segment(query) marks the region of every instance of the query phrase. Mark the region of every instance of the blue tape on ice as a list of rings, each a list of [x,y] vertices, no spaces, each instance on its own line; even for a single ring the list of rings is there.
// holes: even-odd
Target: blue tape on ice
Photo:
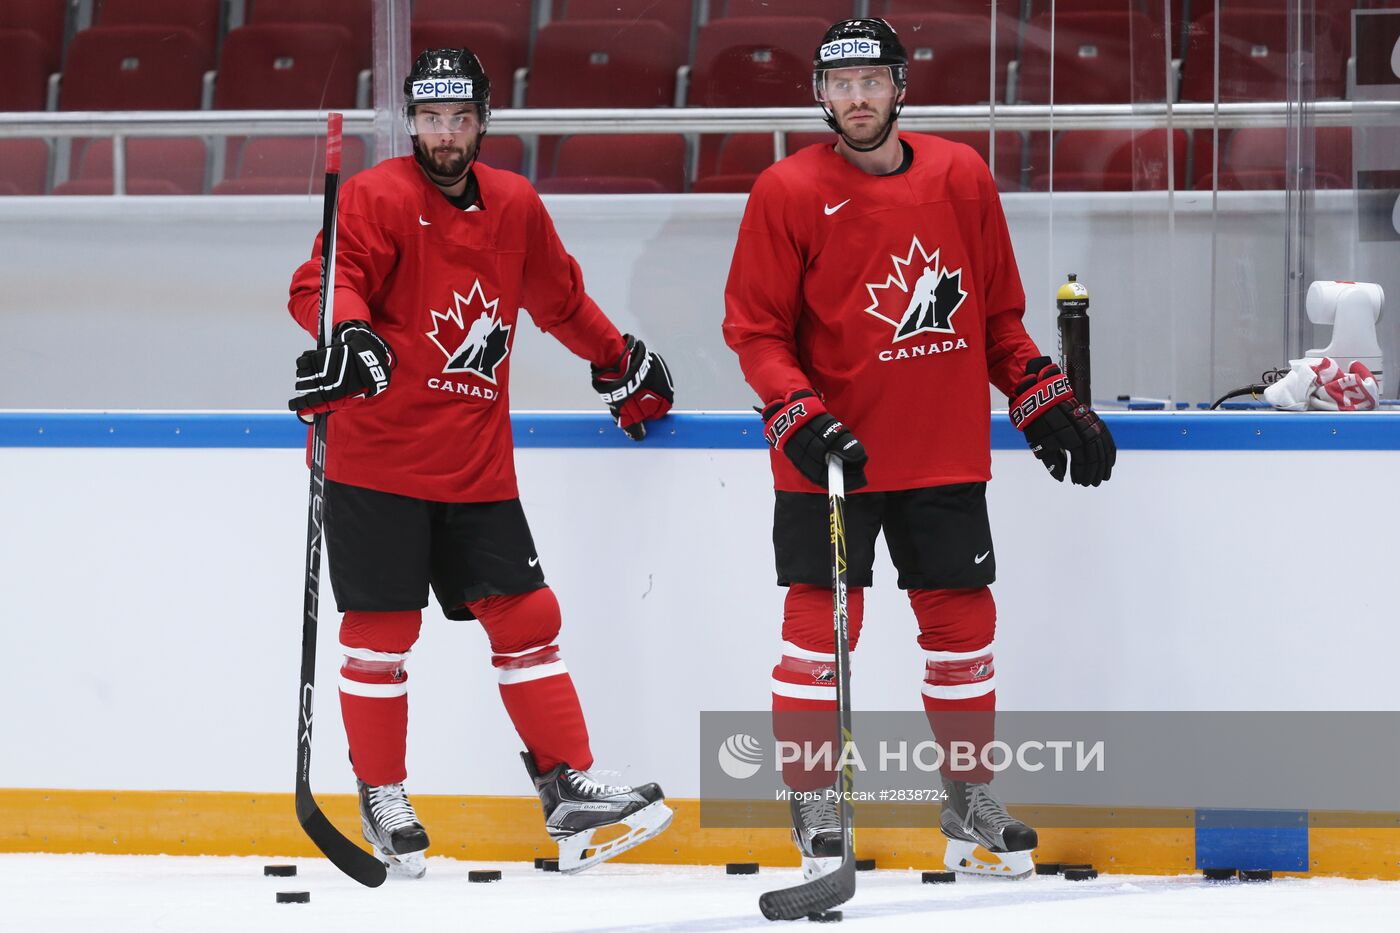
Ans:
[[[1308,814],[1302,810],[1255,810],[1199,809],[1196,813],[1196,868],[1232,868],[1246,870],[1266,869],[1297,872],[1309,870]]]
[[[1182,451],[1221,450],[1400,450],[1400,413],[1167,412],[1163,413],[1111,412],[1103,414],[1120,449]],[[0,447],[87,448],[302,448],[307,429],[288,412],[60,412],[0,411]],[[708,449],[763,449],[762,426],[758,416],[744,412],[680,412],[648,425],[648,437],[641,443],[630,440],[602,413],[552,413],[516,412],[511,416],[516,447],[527,448]],[[991,447],[998,450],[1023,450],[1026,442],[1001,412],[991,414]]]

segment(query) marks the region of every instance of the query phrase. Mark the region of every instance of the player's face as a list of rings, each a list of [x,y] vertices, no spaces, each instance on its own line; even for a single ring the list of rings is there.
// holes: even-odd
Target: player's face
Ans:
[[[880,135],[898,100],[899,92],[889,68],[885,66],[837,69],[825,72],[822,84],[823,100],[829,105],[844,135],[858,143],[872,142]]]
[[[480,138],[480,125],[477,105],[460,104],[420,104],[415,108],[412,121],[416,142],[435,174],[447,178],[454,178],[462,174],[470,160],[475,156]]]

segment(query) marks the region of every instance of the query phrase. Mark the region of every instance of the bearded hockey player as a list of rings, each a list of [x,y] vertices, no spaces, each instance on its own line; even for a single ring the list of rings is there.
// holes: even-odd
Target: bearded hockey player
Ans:
[[[430,587],[449,620],[479,619],[488,636],[504,705],[525,747],[524,764],[542,803],[547,831],[559,843],[561,872],[579,871],[639,844],[665,829],[672,816],[656,783],[633,787],[604,785],[587,772],[594,762],[579,700],[557,644],[561,608],[545,579],[518,495],[510,425],[508,381],[519,310],[591,365],[592,383],[624,431],[640,441],[647,421],[665,415],[674,397],[667,364],[632,336],[621,334],[585,292],[580,268],[563,247],[541,201],[526,179],[475,161],[490,120],[490,83],[476,56],[466,49],[434,49],[420,53],[405,84],[405,122],[415,150],[348,179],[340,194],[332,341],[297,360],[297,395],[289,405],[303,417],[329,410],[325,503],[330,576],[342,620],[341,706],[360,797],[364,836],[395,875],[422,876],[429,839],[404,790],[408,686],[405,661],[417,638]],[[312,258],[293,276],[289,309],[299,325],[316,334],[320,259]],[[606,826],[613,838],[594,846],[593,834]]]
[[[832,25],[814,55],[814,92],[836,137],[834,144],[809,146],[765,170],[756,181],[743,218],[727,285],[724,336],[761,401],[775,485],[774,538],[778,583],[786,588],[782,654],[771,675],[774,728],[779,739],[802,741],[801,714],[835,711],[834,644],[825,487],[828,456],[843,460],[846,479],[850,649],[856,649],[877,536],[881,531],[913,610],[925,659],[921,699],[941,749],[982,748],[993,738],[995,699],[993,579],[996,565],[984,497],[990,474],[988,381],[1009,398],[1012,421],[1054,478],[1094,487],[1109,479],[1116,454],[1108,429],[1030,339],[1022,323],[1024,296],[999,198],[989,169],[971,148],[932,136],[899,132],[897,120],[904,102],[908,59],[898,36],[883,19],[854,19]],[[946,866],[957,871],[1020,877],[1032,872],[1036,832],[1008,813],[990,790],[991,774],[977,754],[970,768],[957,769],[947,753],[941,773]],[[840,848],[837,800],[821,790],[833,779],[829,771],[802,771],[799,762],[784,772],[792,796],[793,835],[809,879],[832,869]],[[822,715],[822,741],[830,741],[832,718]]]

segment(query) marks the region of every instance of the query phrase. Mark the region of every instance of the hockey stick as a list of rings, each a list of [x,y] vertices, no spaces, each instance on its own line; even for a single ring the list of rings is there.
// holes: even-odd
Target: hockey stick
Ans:
[[[833,455],[828,460],[829,506],[833,586],[833,623],[834,627],[839,747],[842,764],[838,785],[842,849],[840,865],[832,872],[800,885],[765,893],[759,899],[760,910],[767,920],[795,920],[825,911],[849,900],[856,891],[856,871],[853,841],[853,757],[844,753],[852,741],[847,596],[847,552],[845,528],[845,503],[843,462]]]
[[[318,618],[321,551],[323,538],[323,516],[327,413],[315,415],[312,436],[299,704],[298,755],[295,789],[296,814],[300,825],[320,851],[340,870],[361,884],[374,888],[386,880],[386,866],[341,834],[326,817],[313,796],[309,780]],[[342,143],[342,114],[332,112],[328,117],[325,188],[324,192],[318,338],[318,348],[326,347],[333,313],[337,203]]]

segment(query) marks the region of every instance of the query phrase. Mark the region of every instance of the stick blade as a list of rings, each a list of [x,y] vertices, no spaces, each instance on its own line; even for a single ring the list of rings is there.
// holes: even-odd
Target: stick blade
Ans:
[[[367,887],[378,887],[386,881],[387,869],[377,858],[356,845],[339,832],[319,808],[315,807],[298,815],[301,826],[308,836],[329,861],[350,878]]]
[[[770,921],[787,921],[801,919],[812,913],[818,913],[835,907],[851,899],[856,891],[856,871],[854,858],[848,855],[835,871],[806,883],[792,887],[768,892],[760,896],[759,905],[763,916]]]

